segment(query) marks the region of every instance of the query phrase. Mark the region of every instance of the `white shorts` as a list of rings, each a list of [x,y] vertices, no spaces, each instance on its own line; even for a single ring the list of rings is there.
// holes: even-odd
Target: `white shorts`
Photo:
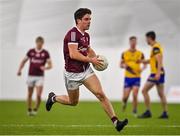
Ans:
[[[67,90],[75,90],[79,88],[79,86],[81,86],[83,81],[90,77],[91,76],[95,74],[91,67],[89,67],[86,71],[79,73],[67,72],[65,69],[64,74],[65,85]]]
[[[30,87],[39,86],[43,86],[44,82],[44,77],[42,76],[28,76],[27,83],[27,85]]]

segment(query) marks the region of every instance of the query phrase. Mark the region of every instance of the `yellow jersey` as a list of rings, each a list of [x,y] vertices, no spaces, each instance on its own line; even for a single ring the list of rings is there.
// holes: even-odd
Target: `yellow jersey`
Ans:
[[[163,49],[160,44],[156,42],[152,47],[151,53],[150,56],[150,62],[151,74],[156,74],[158,69],[157,68],[158,64],[157,66],[157,61],[155,57],[155,55],[159,54],[162,55],[163,58]],[[164,70],[163,65],[161,69],[161,74],[164,74]]]
[[[122,61],[124,61],[124,62],[131,70],[126,69],[125,72],[125,77],[132,78],[140,78],[141,72],[141,64],[137,62],[140,60],[143,60],[144,59],[144,55],[141,51],[135,50],[137,51],[132,51],[128,50],[122,53]]]

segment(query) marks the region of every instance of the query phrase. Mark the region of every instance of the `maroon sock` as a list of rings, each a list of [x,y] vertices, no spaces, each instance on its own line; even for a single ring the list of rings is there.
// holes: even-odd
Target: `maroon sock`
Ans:
[[[32,110],[37,112],[37,108],[35,108]]]
[[[118,120],[119,119],[115,116],[111,118],[112,121],[115,126],[116,126]]]
[[[33,110],[30,108],[28,108],[28,112],[31,112]]]

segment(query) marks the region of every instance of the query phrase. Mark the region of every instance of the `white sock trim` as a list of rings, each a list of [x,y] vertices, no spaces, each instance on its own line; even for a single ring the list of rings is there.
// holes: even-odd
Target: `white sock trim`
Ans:
[[[56,96],[54,95],[51,99],[53,103],[55,102],[54,99]]]
[[[118,126],[117,125],[118,120],[117,120],[113,122],[114,126]]]

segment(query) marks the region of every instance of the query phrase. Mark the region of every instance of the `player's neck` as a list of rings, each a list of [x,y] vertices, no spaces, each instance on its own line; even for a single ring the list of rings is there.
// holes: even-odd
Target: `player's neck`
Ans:
[[[85,31],[86,30],[82,29],[79,25],[76,25],[77,30],[82,34],[84,35]]]
[[[136,51],[136,48],[130,48],[129,51],[134,52]]]
[[[150,45],[153,46],[156,44],[156,41],[152,41]]]
[[[38,49],[36,46],[35,50],[36,52],[40,52],[44,49],[42,48]]]

